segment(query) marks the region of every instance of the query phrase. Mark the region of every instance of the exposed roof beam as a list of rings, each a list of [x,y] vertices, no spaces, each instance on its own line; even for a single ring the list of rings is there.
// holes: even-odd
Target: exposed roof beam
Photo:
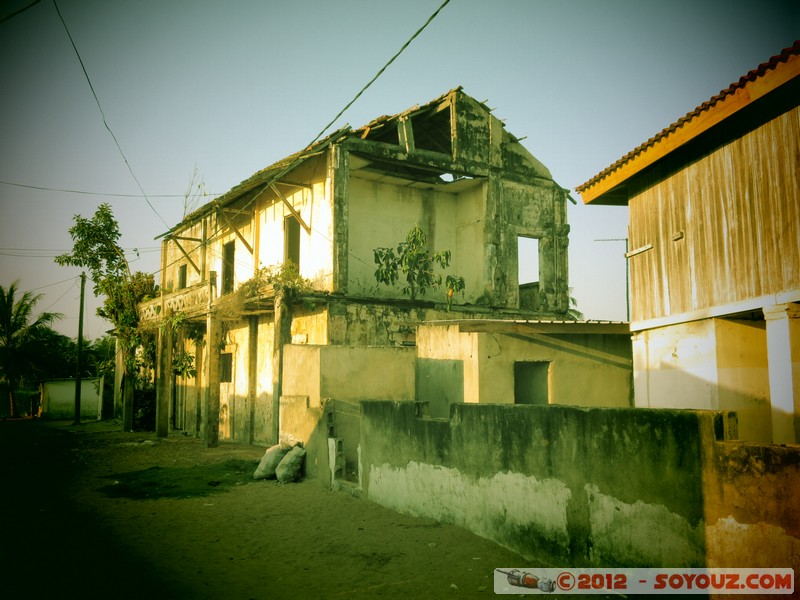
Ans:
[[[178,249],[184,256],[191,265],[198,275],[202,277],[202,273],[200,269],[185,250],[180,243],[180,239],[188,239],[176,236],[169,239],[175,242],[175,244]],[[203,241],[195,238],[189,238],[190,240],[195,241],[201,242]]]
[[[311,229],[309,225],[305,223],[305,222],[300,214],[293,206],[278,188],[271,182],[269,185],[275,194],[279,197],[289,210],[291,213],[303,227],[309,235],[311,233]]]
[[[249,242],[232,222],[226,213],[225,209],[219,209],[218,213],[222,214],[223,217],[228,226],[233,230],[235,234],[245,246],[252,255],[254,252],[252,245]]]

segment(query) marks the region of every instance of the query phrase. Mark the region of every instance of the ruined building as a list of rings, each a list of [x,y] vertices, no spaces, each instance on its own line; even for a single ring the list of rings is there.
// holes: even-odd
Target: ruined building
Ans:
[[[415,327],[421,322],[443,319],[569,319],[568,308],[566,191],[485,106],[457,88],[430,102],[395,115],[378,118],[357,130],[347,127],[261,171],[185,218],[162,236],[161,297],[140,306],[141,324],[159,332],[158,407],[157,430],[164,435],[171,428],[206,437],[212,445],[219,438],[248,443],[274,443],[291,417],[292,381],[314,386],[316,393],[304,395],[303,406],[343,432],[357,405],[334,407],[329,398],[357,385],[360,398],[413,399]],[[413,301],[396,286],[379,285],[375,277],[374,249],[396,246],[416,224],[427,236],[430,249],[451,251],[450,272],[464,278],[464,294],[455,294],[450,311],[441,288],[418,296]],[[284,279],[257,276],[267,268],[291,262],[311,285],[293,286]],[[181,352],[193,353],[196,376],[175,373],[174,357]],[[528,260],[538,265],[538,281],[519,284],[518,265]],[[536,256],[519,256],[520,238],[535,239]],[[299,365],[291,347],[311,347]],[[157,326],[169,322],[181,325],[175,328]]]

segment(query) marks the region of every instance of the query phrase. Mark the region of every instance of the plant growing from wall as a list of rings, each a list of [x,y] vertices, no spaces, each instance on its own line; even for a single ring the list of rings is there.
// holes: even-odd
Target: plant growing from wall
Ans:
[[[448,269],[451,259],[450,250],[432,251],[426,248],[427,236],[416,224],[408,233],[405,240],[401,242],[395,247],[380,247],[374,249],[374,261],[378,266],[374,275],[379,284],[394,286],[402,274],[407,285],[402,288],[402,293],[409,296],[411,300],[415,300],[419,294],[423,294],[430,289],[437,289],[444,286],[448,310],[450,310],[454,294],[459,292],[464,293],[465,284],[464,277],[448,274],[444,276],[433,271],[436,264],[442,269]]]
[[[275,293],[283,293],[284,300],[293,300],[305,293],[313,292],[313,285],[311,281],[301,276],[298,268],[291,260],[281,264],[261,268],[253,278],[242,284],[239,288],[245,299],[257,297],[265,287],[271,286]]]

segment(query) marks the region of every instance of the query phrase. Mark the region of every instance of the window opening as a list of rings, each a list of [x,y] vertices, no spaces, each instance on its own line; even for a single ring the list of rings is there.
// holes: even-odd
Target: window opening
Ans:
[[[220,353],[220,382],[232,382],[232,365],[233,353]]]
[[[284,226],[284,264],[291,263],[298,267],[300,263],[300,225],[297,219],[293,216],[285,217]]]
[[[520,285],[535,283],[540,280],[539,273],[539,240],[535,238],[523,236],[518,236],[518,280]]]
[[[449,107],[432,113],[428,112],[420,113],[411,117],[411,124],[413,128],[415,147],[419,149],[442,153],[452,156],[453,150]]]
[[[549,381],[550,361],[516,361],[514,365],[514,398],[515,404],[539,405],[549,405]]]
[[[187,265],[184,264],[179,267],[178,276],[178,289],[183,289],[187,287]]]
[[[226,294],[233,291],[234,276],[235,242],[232,241],[223,245],[222,285],[222,294]]]

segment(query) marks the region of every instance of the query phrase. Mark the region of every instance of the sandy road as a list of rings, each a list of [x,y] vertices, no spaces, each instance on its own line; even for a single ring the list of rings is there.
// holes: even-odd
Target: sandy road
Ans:
[[[175,435],[161,441],[149,433],[124,434],[112,423],[73,425],[24,421],[0,421],[0,485],[3,509],[0,558],[1,598],[209,598],[240,599],[325,598],[493,598],[493,568],[526,565],[520,556],[462,529],[395,513],[370,502],[327,489],[312,480],[289,485],[251,480],[252,472],[265,448],[224,443],[218,449],[206,449],[200,440]]]

